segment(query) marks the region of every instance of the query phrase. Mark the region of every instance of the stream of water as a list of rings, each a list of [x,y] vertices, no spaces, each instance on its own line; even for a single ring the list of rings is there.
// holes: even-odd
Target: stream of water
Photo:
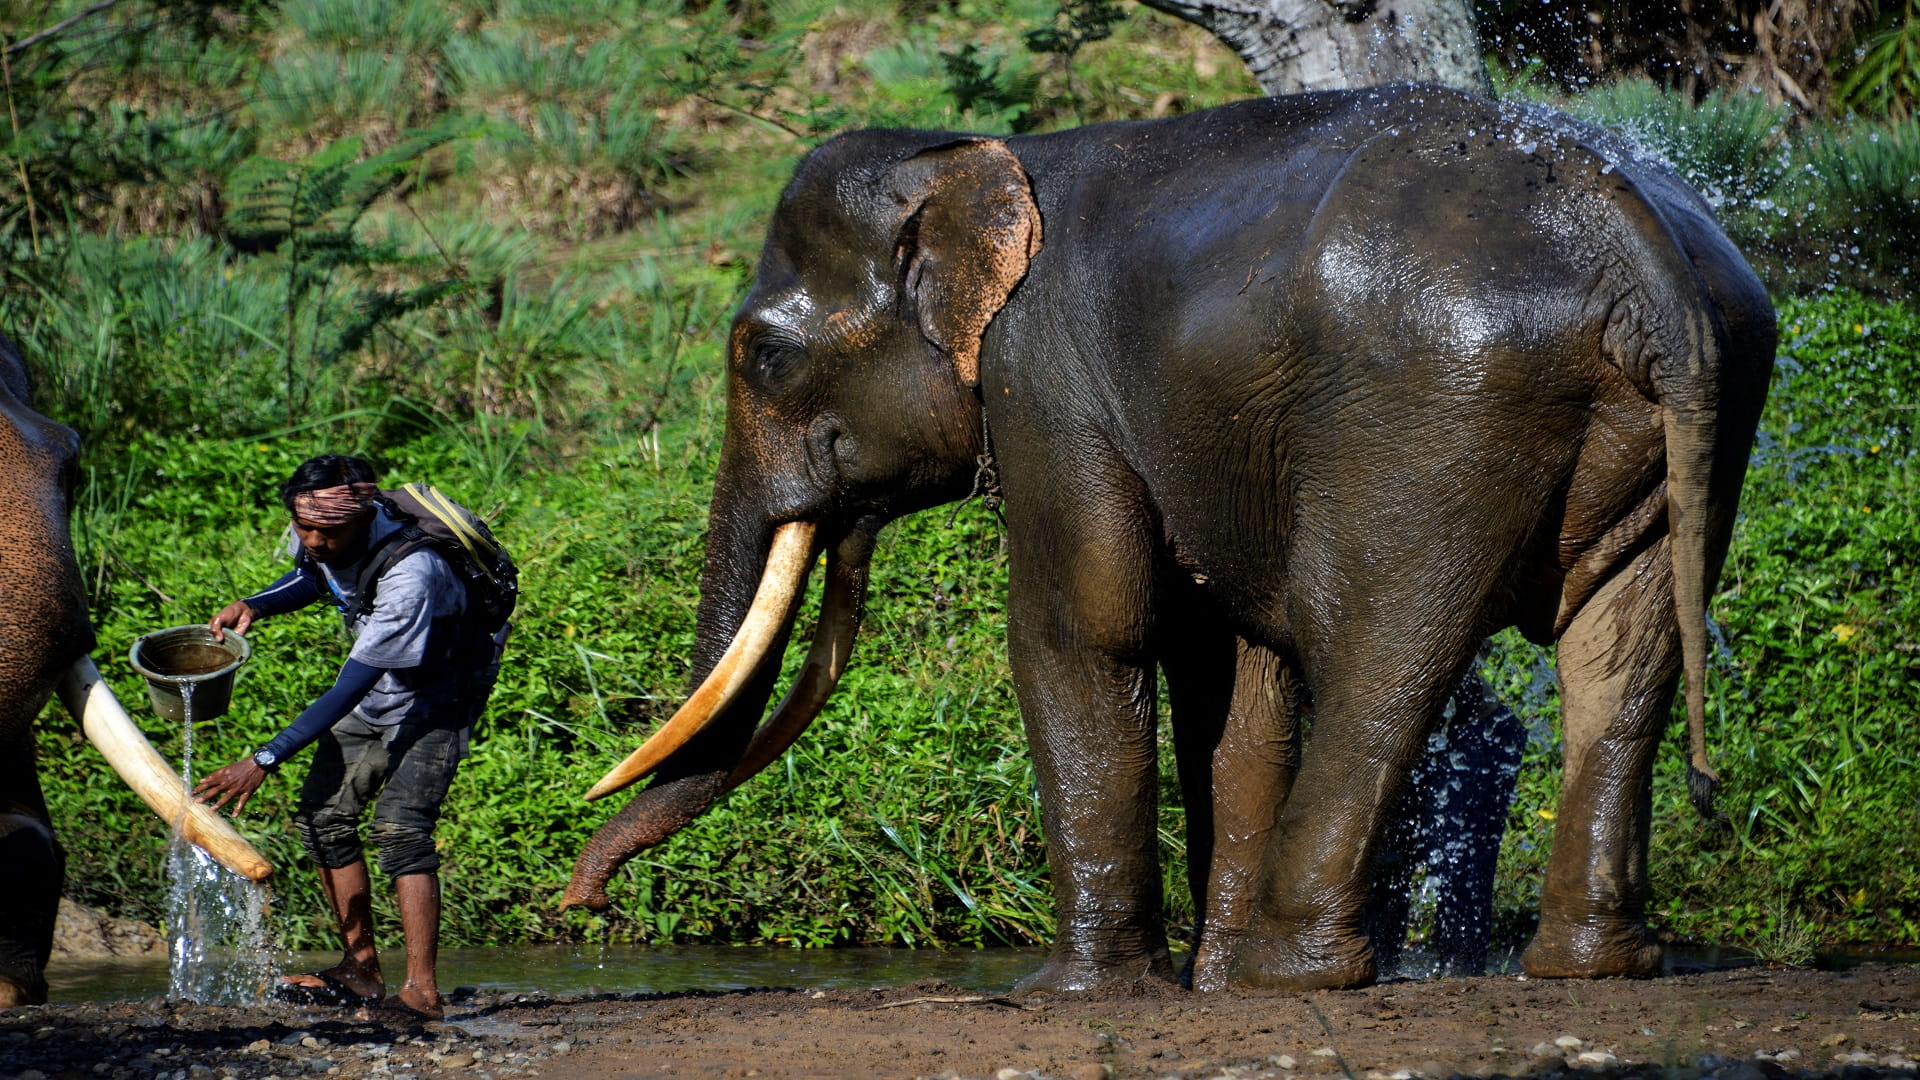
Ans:
[[[253,1004],[263,1000],[274,973],[274,955],[268,944],[269,889],[222,866],[182,836],[183,819],[175,822],[167,865],[170,887],[164,931],[169,944],[166,994],[170,999],[225,1005]],[[194,783],[193,756],[193,681],[180,683],[184,710],[182,776],[189,800]]]

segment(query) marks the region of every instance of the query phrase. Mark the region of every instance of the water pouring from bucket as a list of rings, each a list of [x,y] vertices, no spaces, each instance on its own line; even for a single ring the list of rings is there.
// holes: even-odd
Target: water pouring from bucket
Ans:
[[[206,1003],[241,1004],[262,1000],[272,976],[272,958],[266,943],[267,891],[246,869],[223,867],[189,835],[188,816],[205,808],[192,799],[194,724],[224,716],[230,705],[234,676],[251,655],[249,642],[239,633],[216,633],[207,626],[195,624],[155,631],[137,638],[128,654],[131,665],[147,682],[150,702],[158,715],[183,726],[182,761],[179,785],[185,799],[178,815],[167,867],[171,884],[167,920],[170,961],[169,997]]]

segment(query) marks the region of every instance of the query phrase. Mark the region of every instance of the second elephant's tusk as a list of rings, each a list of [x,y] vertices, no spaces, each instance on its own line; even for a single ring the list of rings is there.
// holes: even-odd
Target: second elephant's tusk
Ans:
[[[61,675],[57,689],[63,704],[82,726],[83,732],[130,788],[186,839],[235,872],[254,881],[263,881],[273,873],[273,867],[213,808],[194,800],[187,794],[185,781],[161,757],[107,687],[92,660],[83,656]]]
[[[806,660],[788,692],[770,718],[754,734],[745,752],[726,780],[726,791],[748,780],[782,755],[819,714],[846,668],[863,610],[866,581],[866,565],[853,565],[835,556],[829,560],[828,577],[814,641]]]
[[[667,758],[704,729],[750,679],[771,646],[787,625],[814,555],[813,540],[817,526],[806,521],[782,525],[774,535],[763,576],[747,614],[730,645],[699,688],[663,727],[604,777],[584,797],[590,801],[609,795],[647,776]]]

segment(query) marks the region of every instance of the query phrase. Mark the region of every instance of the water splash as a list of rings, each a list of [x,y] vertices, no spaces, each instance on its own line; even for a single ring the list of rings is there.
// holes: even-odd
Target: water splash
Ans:
[[[1510,943],[1495,943],[1494,883],[1502,837],[1526,746],[1552,735],[1543,707],[1555,684],[1551,666],[1536,652],[1527,670],[1533,685],[1502,686],[1503,693],[1518,693],[1517,709],[1506,705],[1482,676],[1464,680],[1446,705],[1376,856],[1368,932],[1383,976],[1420,979],[1507,970],[1513,958]]]
[[[182,837],[183,818],[175,822],[167,865],[170,888],[165,930],[169,943],[169,998],[207,1004],[244,1005],[262,1003],[274,974],[274,958],[267,934],[270,890],[226,868]],[[184,710],[182,776],[190,799],[193,785],[193,682],[181,682]]]

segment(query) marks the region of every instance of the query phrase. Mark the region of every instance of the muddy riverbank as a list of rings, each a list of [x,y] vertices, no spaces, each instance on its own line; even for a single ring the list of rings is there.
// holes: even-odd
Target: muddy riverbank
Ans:
[[[0,1077],[187,1080],[323,1077],[607,1080],[631,1076],[898,1077],[1228,1077],[1375,1078],[1552,1074],[1571,1069],[1599,1074],[1773,1080],[1788,1076],[1913,1077],[1920,1052],[1920,966],[1872,964],[1837,972],[1752,968],[1673,976],[1648,982],[1541,982],[1509,975],[1389,983],[1356,992],[1196,995],[1172,991],[1109,997],[995,997],[932,982],[882,990],[779,990],[558,998],[457,991],[444,1022],[391,1025],[352,1020],[342,1012],[277,1005],[230,1009],[146,999],[0,1011]]]

